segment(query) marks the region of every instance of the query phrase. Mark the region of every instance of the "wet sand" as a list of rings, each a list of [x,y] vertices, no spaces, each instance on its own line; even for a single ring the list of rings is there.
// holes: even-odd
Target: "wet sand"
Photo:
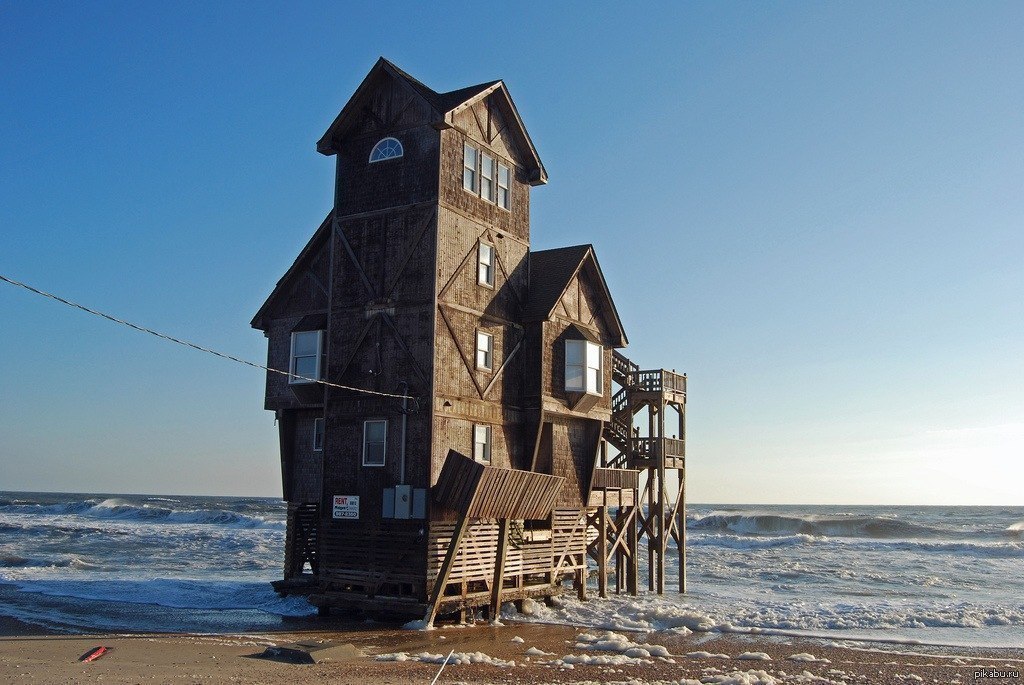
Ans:
[[[599,634],[600,630],[532,624],[441,628],[431,631],[412,631],[372,624],[332,624],[328,630],[240,635],[111,635],[93,636],[48,634],[38,628],[7,619],[0,620],[0,683],[257,683],[294,685],[331,682],[367,685],[432,682],[440,665],[413,661],[376,661],[376,655],[400,652],[441,654],[478,652],[513,665],[500,666],[483,663],[446,665],[437,683],[677,683],[684,681],[719,683],[930,683],[1021,682],[1020,673],[1024,671],[1024,649],[1008,650],[866,644],[838,644],[812,639],[717,634],[621,633],[634,642],[664,645],[672,656],[640,664],[560,666],[549,662],[571,654],[598,656],[613,654],[579,649],[576,637],[582,633]],[[323,640],[352,644],[363,654],[334,662],[298,664],[261,657],[266,647],[298,641]],[[79,663],[78,657],[99,644],[111,649],[94,663]],[[771,660],[736,658],[745,653],[765,653]],[[809,654],[829,662],[789,659],[798,654]],[[526,654],[531,647],[551,653],[549,657]],[[977,677],[980,671],[1011,677]],[[715,656],[686,656],[699,651]]]

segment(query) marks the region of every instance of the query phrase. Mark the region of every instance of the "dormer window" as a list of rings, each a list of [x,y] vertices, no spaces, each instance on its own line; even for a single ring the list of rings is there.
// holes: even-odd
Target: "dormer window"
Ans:
[[[289,384],[303,384],[314,383],[321,378],[321,362],[323,346],[323,330],[314,330],[312,331],[299,331],[291,333],[291,348],[289,370]]]
[[[369,162],[372,163],[403,157],[404,153],[403,145],[395,138],[391,137],[386,137],[378,142],[373,148],[369,157]]]
[[[603,371],[602,366],[603,350],[600,345],[584,340],[565,340],[565,387],[566,391],[599,395],[603,394]]]
[[[463,188],[486,201],[507,210],[510,208],[511,169],[491,154],[480,150],[469,143],[464,143],[463,173]]]

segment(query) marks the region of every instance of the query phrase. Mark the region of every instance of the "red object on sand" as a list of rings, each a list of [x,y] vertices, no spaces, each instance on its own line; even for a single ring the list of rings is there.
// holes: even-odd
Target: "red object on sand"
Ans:
[[[89,663],[99,658],[109,651],[107,647],[103,646],[98,646],[88,651],[80,657],[79,661]]]

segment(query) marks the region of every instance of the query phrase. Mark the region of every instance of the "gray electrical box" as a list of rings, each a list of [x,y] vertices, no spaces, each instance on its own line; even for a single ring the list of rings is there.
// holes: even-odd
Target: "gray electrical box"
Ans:
[[[427,490],[424,488],[418,488],[413,490],[412,518],[417,519],[425,519],[426,517]]]
[[[386,488],[383,490],[382,505],[382,518],[395,518],[395,490],[392,488]]]
[[[396,485],[394,491],[394,518],[399,519],[410,519],[412,510],[412,487],[409,485]]]

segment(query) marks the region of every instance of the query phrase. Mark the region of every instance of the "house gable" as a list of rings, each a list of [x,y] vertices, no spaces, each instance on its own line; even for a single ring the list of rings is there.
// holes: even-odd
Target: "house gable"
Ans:
[[[421,90],[411,83],[410,78],[381,57],[370,71],[328,129],[317,143],[317,151],[325,155],[335,155],[343,146],[346,139],[363,136],[375,133],[381,135],[397,130],[431,123],[437,120],[440,115]]]
[[[329,259],[328,246],[333,213],[329,213],[299,254],[258,311],[250,323],[253,328],[266,331],[271,319],[289,315],[302,314],[317,311],[326,311],[328,305],[329,271]]]
[[[524,319],[528,321],[546,321],[557,315],[589,327],[596,327],[600,329],[604,346],[620,348],[625,347],[628,342],[615,306],[591,245],[576,246],[530,253],[530,289]]]

